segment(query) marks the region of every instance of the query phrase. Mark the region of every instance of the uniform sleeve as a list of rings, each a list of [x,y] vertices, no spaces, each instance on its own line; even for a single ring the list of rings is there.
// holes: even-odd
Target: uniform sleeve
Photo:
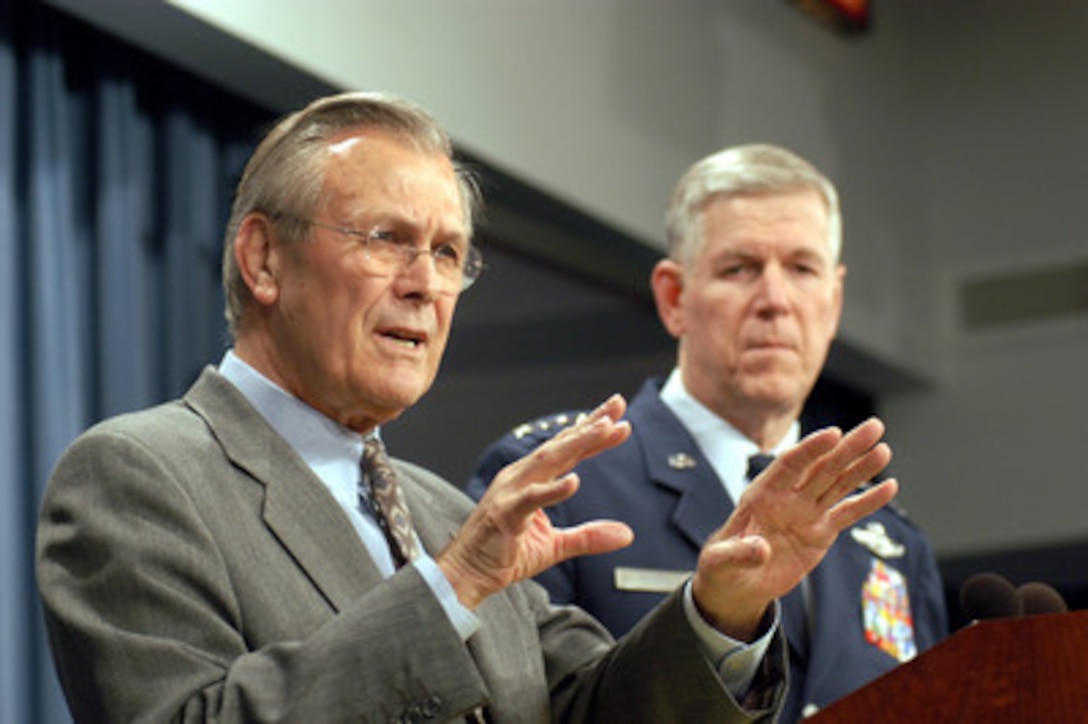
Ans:
[[[524,456],[534,448],[530,443],[524,443],[510,433],[490,444],[481,454],[471,478],[465,488],[465,492],[473,499],[478,501],[486,492],[492,481],[501,469]]]
[[[465,488],[466,493],[476,501],[483,496],[493,479],[503,468],[528,454],[567,426],[581,418],[586,413],[579,411],[572,411],[549,415],[521,424],[489,445],[480,456],[473,474]]]

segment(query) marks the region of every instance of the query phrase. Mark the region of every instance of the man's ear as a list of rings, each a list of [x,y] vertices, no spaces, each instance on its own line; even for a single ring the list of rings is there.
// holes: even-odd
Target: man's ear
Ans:
[[[839,264],[834,270],[835,278],[834,282],[832,314],[834,318],[831,320],[832,330],[832,337],[836,334],[840,324],[844,301],[844,286],[847,268],[843,264]]]
[[[683,291],[683,271],[681,266],[675,261],[669,258],[664,258],[657,262],[651,274],[651,286],[660,320],[670,335],[675,338],[680,338],[684,331],[684,321],[680,301],[680,297]]]
[[[265,306],[273,304],[277,300],[279,291],[279,249],[278,240],[271,220],[263,214],[254,213],[245,217],[239,227],[234,240],[234,255],[241,275],[252,296],[257,303]]]

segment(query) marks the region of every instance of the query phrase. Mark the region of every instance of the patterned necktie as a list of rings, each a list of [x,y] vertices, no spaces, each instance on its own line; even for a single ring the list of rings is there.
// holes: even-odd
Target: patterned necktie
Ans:
[[[372,437],[365,440],[362,463],[363,481],[360,486],[360,495],[365,497],[374,511],[378,522],[389,543],[395,564],[398,568],[420,556],[420,550],[414,535],[409,512],[394,471],[381,441]]]

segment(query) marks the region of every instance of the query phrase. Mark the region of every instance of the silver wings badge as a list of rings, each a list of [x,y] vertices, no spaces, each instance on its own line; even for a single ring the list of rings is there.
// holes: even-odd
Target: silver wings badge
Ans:
[[[884,559],[899,558],[905,554],[905,546],[892,540],[888,535],[884,525],[879,522],[873,521],[862,527],[854,527],[850,533],[853,539],[870,550],[875,555]]]

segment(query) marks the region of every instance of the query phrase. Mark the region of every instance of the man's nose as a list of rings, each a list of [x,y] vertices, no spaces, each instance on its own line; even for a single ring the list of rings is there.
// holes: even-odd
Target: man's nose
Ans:
[[[407,293],[425,291],[430,296],[450,293],[437,267],[437,261],[429,249],[421,247],[411,247],[410,251],[406,249],[396,274],[397,281]]]
[[[783,267],[779,264],[772,263],[764,266],[761,271],[757,283],[757,290],[758,300],[764,309],[778,309],[786,307],[790,297],[790,281]]]

